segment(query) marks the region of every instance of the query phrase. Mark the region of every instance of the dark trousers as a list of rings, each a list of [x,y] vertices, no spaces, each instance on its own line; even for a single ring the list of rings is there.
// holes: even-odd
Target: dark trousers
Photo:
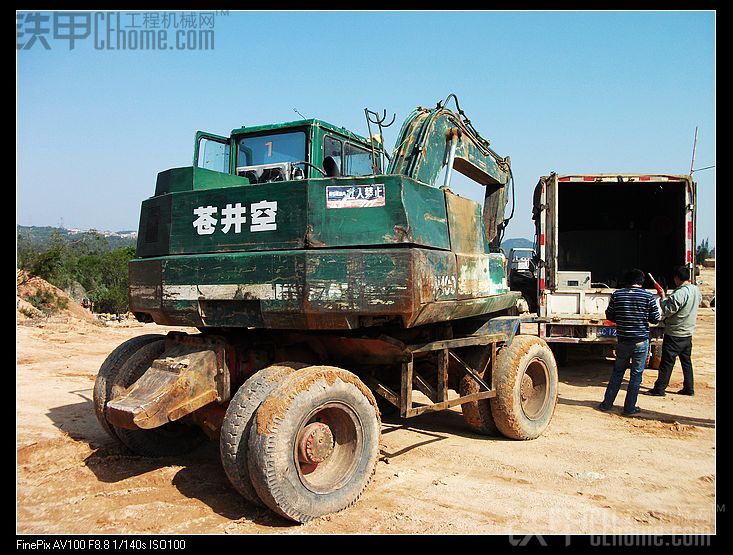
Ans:
[[[691,359],[692,337],[677,337],[668,335],[664,335],[662,349],[661,361],[658,376],[654,386],[654,390],[664,392],[668,385],[676,359],[679,356],[683,372],[683,376],[684,382],[683,389],[690,393],[694,392],[693,369]]]

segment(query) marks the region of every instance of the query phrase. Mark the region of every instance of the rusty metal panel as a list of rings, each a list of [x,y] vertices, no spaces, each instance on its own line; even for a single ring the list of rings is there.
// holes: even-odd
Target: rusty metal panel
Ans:
[[[131,283],[132,310],[149,313],[160,324],[222,327],[253,327],[279,329],[347,329],[378,324],[380,319],[397,319],[407,327],[491,313],[511,307],[519,293],[496,294],[484,297],[457,299],[458,275],[455,263],[455,255],[448,251],[404,248],[400,249],[341,249],[224,253],[167,257],[157,260],[138,260],[131,263],[131,272],[144,276],[143,282],[158,280],[158,285]]]
[[[483,391],[454,399],[452,400],[430,405],[425,405],[413,408],[406,413],[404,417],[412,417],[429,412],[436,412],[440,411],[469,402],[483,399],[496,397],[497,393],[494,389],[493,391]]]
[[[456,298],[460,300],[483,297],[487,297],[492,294],[491,285],[491,279],[492,275],[490,269],[489,256],[485,254],[462,254],[456,253],[456,260],[457,279]]]
[[[127,389],[108,403],[107,412],[110,422],[119,427],[133,429],[152,429],[181,418],[212,402],[228,400],[230,392],[229,374],[223,343],[217,346],[214,342],[186,344],[169,338],[164,352],[158,359],[154,360],[144,374]]]
[[[445,195],[451,246],[452,251],[458,253],[488,253],[488,246],[484,232],[480,205],[475,201],[455,195],[449,191],[445,191]]]
[[[448,348],[438,351],[438,364],[437,387],[436,395],[432,400],[439,402],[444,402],[448,400],[448,379],[449,357],[449,352]]]
[[[420,249],[416,250],[414,260],[415,272],[412,283],[418,298],[418,303],[422,305],[439,301],[455,300],[457,287],[457,273],[454,253],[448,252],[443,252]]]
[[[487,334],[492,335],[499,335],[505,343],[510,344],[516,334],[519,330],[520,323],[528,320],[513,316],[498,316],[490,319],[473,333],[479,336]]]
[[[135,260],[128,265],[128,288],[129,304],[132,311],[147,311],[160,310],[162,299],[162,265],[160,260]]]
[[[388,341],[381,339],[354,337],[346,337],[330,335],[321,338],[321,343],[331,359],[338,360],[344,364],[354,364],[358,365],[371,364],[392,364],[399,362],[410,356],[404,346],[395,341]]]
[[[403,418],[409,416],[412,409],[412,394],[413,390],[412,386],[413,382],[413,361],[411,357],[410,359],[402,364],[401,386],[400,407],[400,414]]]
[[[509,292],[504,294],[481,298],[456,301],[450,301],[436,302],[423,305],[419,313],[409,322],[409,326],[417,326],[429,323],[465,318],[498,312],[505,310],[513,306],[521,295],[521,292]]]

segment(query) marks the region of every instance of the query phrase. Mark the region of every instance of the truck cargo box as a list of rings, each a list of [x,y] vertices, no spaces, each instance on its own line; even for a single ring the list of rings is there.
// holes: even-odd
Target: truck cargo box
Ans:
[[[541,178],[535,189],[533,214],[536,230],[536,302],[539,315],[549,323],[545,331],[548,341],[569,342],[597,341],[613,342],[614,331],[605,320],[605,310],[612,293],[623,285],[623,276],[628,269],[637,268],[652,274],[663,287],[673,288],[672,272],[676,266],[687,265],[694,279],[695,252],[695,183],[686,175],[599,174],[559,176],[553,173]],[[652,331],[652,338],[661,337],[663,323]],[[643,286],[656,295],[649,277]]]

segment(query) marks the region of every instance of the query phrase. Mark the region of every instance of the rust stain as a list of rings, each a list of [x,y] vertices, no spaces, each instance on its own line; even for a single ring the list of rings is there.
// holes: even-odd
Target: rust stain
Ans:
[[[309,224],[307,227],[307,229],[304,241],[305,245],[308,246],[323,247],[327,244],[319,240],[314,237],[314,231],[313,226]]]
[[[394,238],[395,242],[410,242],[410,230],[409,226],[405,227],[400,225],[395,225],[393,228],[395,233]]]
[[[424,215],[424,219],[430,221],[435,221],[441,223],[445,223],[446,219],[445,218],[441,218],[432,214],[433,213],[426,212]]]

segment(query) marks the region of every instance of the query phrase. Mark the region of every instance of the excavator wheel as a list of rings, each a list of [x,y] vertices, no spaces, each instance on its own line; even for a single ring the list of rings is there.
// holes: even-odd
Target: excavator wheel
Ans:
[[[250,480],[247,453],[248,444],[247,439],[254,418],[255,412],[262,402],[279,384],[286,377],[298,369],[309,366],[305,363],[293,362],[281,362],[258,371],[247,380],[238,390],[229,403],[222,425],[220,436],[220,453],[223,468],[234,488],[248,501],[259,506],[263,506]]]
[[[519,335],[514,337],[510,344],[499,351],[495,368],[495,385],[498,395],[491,399],[491,411],[498,430],[506,437],[522,440],[533,439],[541,435],[548,425],[554,412],[557,400],[558,386],[557,366],[553,354],[546,342],[539,337],[527,335]]]
[[[142,347],[155,341],[164,339],[164,335],[156,334],[146,334],[131,339],[121,344],[111,352],[102,364],[98,373],[93,391],[93,400],[96,417],[105,431],[115,440],[119,439],[106,418],[105,411],[106,404],[109,399],[114,378],[119,372],[123,364]]]
[[[661,364],[662,353],[662,349],[661,345],[657,346],[653,344],[650,349],[649,356],[646,366],[651,369],[658,370]]]
[[[472,401],[461,405],[463,416],[466,423],[472,430],[482,435],[495,436],[500,434],[491,411],[490,399],[482,399],[477,401]],[[468,348],[463,360],[475,370],[484,381],[490,383],[490,377],[488,369],[484,371],[491,354],[492,349],[483,346]],[[459,389],[460,397],[480,392],[480,384],[468,374],[464,374],[459,383]]]
[[[298,522],[305,522],[345,509],[358,501],[374,474],[378,457],[381,421],[374,396],[357,376],[343,369],[327,366],[311,366],[291,374],[266,398],[257,410],[249,435],[249,467],[250,477],[260,499],[272,510],[285,518]]]
[[[204,441],[206,437],[201,429],[195,426],[190,426],[183,422],[176,421],[157,428],[149,429],[132,429],[120,428],[108,422],[116,437],[128,448],[134,453],[145,456],[156,457],[185,454],[191,451]],[[129,387],[145,373],[156,358],[160,356],[165,350],[165,339],[159,339],[146,344],[129,357],[126,362],[109,373],[106,379],[106,397],[102,410],[106,407],[106,402],[113,399]]]

